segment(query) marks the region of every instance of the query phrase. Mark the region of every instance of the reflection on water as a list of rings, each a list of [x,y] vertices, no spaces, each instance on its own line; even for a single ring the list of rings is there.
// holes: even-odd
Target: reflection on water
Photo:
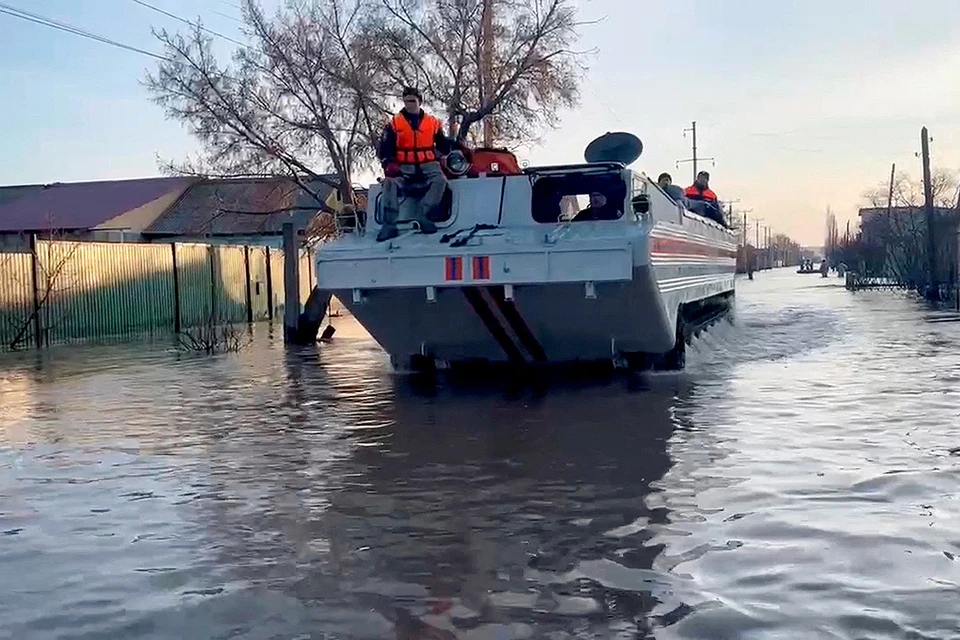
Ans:
[[[39,638],[698,638],[949,637],[960,624],[955,602],[958,577],[957,430],[958,323],[935,321],[914,301],[885,293],[849,295],[833,279],[815,282],[791,272],[741,282],[736,322],[719,326],[695,344],[687,373],[652,378],[641,392],[617,380],[551,380],[546,388],[509,394],[503,384],[445,386],[428,396],[390,373],[385,356],[357,327],[344,319],[332,345],[286,353],[262,327],[251,349],[221,357],[178,356],[159,346],[73,347],[0,360],[0,563],[5,579],[0,589],[0,636]]]

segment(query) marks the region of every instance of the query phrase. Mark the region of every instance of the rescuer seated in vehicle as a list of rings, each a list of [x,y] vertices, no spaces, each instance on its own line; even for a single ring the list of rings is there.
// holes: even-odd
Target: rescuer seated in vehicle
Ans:
[[[621,214],[620,209],[610,204],[605,195],[599,192],[591,192],[589,198],[589,206],[577,214],[572,221],[601,220],[613,220],[619,218]]]
[[[429,214],[442,204],[447,182],[439,162],[439,155],[449,153],[452,147],[450,141],[444,134],[441,121],[421,109],[422,95],[416,88],[406,87],[403,91],[404,108],[385,127],[378,154],[386,175],[383,185],[383,222],[376,241],[384,241],[398,236],[397,222],[401,192],[408,197],[411,185],[420,185],[426,188],[419,199],[416,218],[422,233],[436,233],[436,225],[429,219]]]
[[[694,184],[688,187],[684,193],[684,197],[689,201],[688,206],[690,210],[694,212],[714,220],[724,225],[726,224],[722,214],[717,196],[709,187],[709,173],[705,171],[700,171],[697,175]]]
[[[661,190],[674,200],[678,202],[682,202],[684,195],[684,190],[678,186],[672,183],[672,177],[669,173],[663,172],[658,177],[657,183]]]

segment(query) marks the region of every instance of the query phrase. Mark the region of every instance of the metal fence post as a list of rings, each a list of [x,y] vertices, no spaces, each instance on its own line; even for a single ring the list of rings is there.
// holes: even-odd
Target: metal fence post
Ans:
[[[40,315],[41,311],[39,293],[39,270],[38,242],[36,233],[29,236],[29,246],[31,254],[32,270],[33,321],[35,337],[35,343],[37,348],[42,347],[42,340]]]
[[[216,247],[212,244],[208,246],[208,251],[210,278],[210,289],[211,299],[209,325],[216,325],[217,321],[217,311],[218,307],[217,302],[217,279],[216,256]]]
[[[251,281],[250,254],[250,247],[244,244],[245,281],[246,280],[245,292],[246,296],[247,318],[248,325],[253,323],[253,313],[252,300]]]
[[[172,261],[173,269],[172,273],[173,277],[174,299],[174,327],[175,333],[179,334],[182,330],[181,321],[181,307],[180,296],[179,277],[177,259],[177,249],[176,242],[170,243],[171,249]]]
[[[268,319],[271,323],[274,319],[274,301],[272,275],[270,246],[265,247],[266,273],[266,287],[268,302]]]

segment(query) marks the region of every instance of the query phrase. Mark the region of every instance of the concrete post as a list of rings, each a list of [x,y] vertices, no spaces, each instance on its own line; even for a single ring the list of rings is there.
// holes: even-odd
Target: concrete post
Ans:
[[[856,274],[851,271],[845,271],[845,288],[849,291],[856,291]]]
[[[929,137],[927,128],[923,127],[921,131],[921,149],[924,191],[924,195],[927,232],[928,282],[926,293],[926,299],[933,301],[939,301],[940,297],[939,284],[937,273],[937,245],[935,239],[935,219],[930,166],[929,145]]]
[[[297,342],[297,328],[300,311],[299,276],[299,255],[296,231],[292,222],[286,222],[282,224],[284,255],[284,340],[289,343]]]
[[[268,319],[271,323],[274,321],[275,307],[275,303],[273,289],[272,272],[271,261],[272,263],[270,246],[265,248],[266,288],[268,303]]]

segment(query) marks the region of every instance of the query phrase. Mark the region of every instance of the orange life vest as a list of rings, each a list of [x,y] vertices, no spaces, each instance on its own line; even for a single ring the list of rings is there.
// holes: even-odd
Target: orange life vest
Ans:
[[[691,185],[690,187],[687,187],[684,193],[685,197],[695,200],[703,200],[717,202],[718,200],[717,196],[711,189],[707,188],[702,191],[695,185]]]
[[[401,164],[418,164],[436,161],[437,157],[434,139],[437,133],[442,130],[442,123],[434,116],[424,113],[421,118],[415,131],[403,113],[399,113],[392,119],[392,127],[396,135],[396,161]]]

